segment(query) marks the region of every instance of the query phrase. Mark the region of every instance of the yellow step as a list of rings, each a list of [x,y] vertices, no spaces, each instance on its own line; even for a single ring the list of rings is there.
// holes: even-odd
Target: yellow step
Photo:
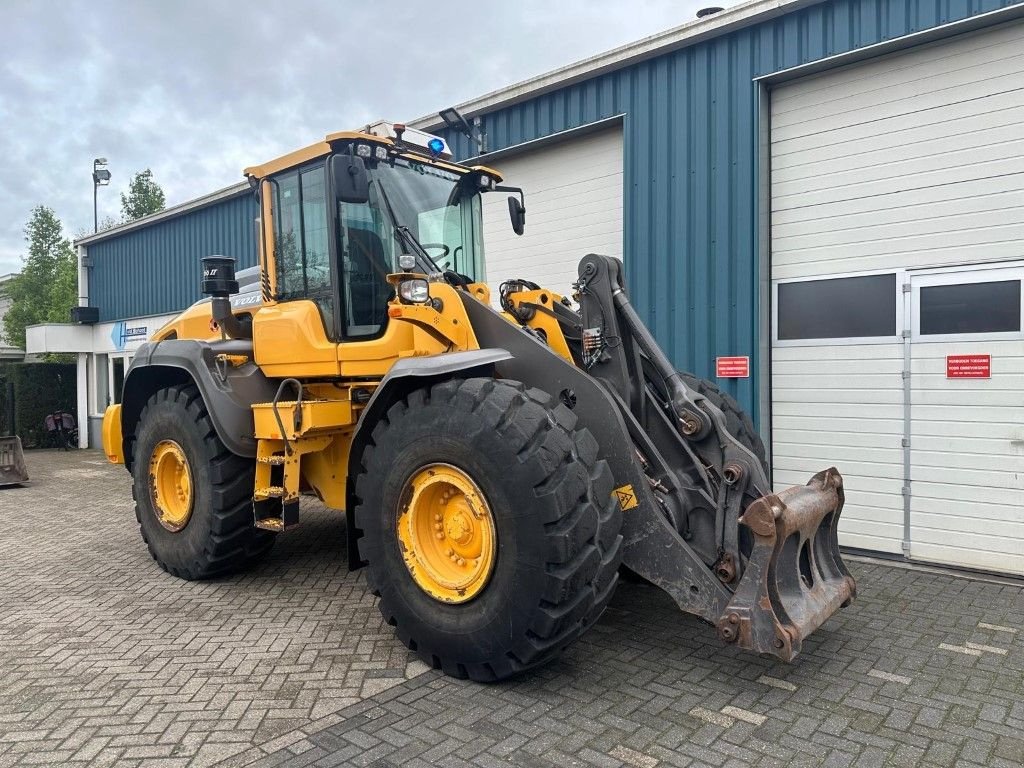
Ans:
[[[278,486],[269,486],[265,488],[257,489],[254,494],[254,501],[261,501],[273,498],[283,498],[285,494],[285,488]]]

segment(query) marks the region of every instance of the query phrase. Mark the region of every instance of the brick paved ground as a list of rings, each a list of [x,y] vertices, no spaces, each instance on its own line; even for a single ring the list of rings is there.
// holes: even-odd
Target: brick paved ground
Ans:
[[[185,766],[472,765],[598,766],[717,765],[1023,765],[1024,761],[1024,588],[866,563],[853,563],[862,596],[805,644],[805,654],[793,666],[740,654],[718,644],[709,628],[679,613],[662,593],[645,585],[623,584],[603,621],[558,663],[509,684],[484,686],[449,680],[415,662],[382,623],[361,575],[344,568],[344,531],[341,520],[308,504],[302,527],[286,535],[265,565],[240,577],[192,585],[167,576],[152,563],[135,529],[127,475],[94,453],[30,453],[31,487],[0,490],[0,764]]]

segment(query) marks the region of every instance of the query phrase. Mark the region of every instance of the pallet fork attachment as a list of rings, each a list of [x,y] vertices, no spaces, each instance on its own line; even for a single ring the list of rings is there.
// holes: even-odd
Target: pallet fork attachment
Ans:
[[[794,486],[780,493],[763,497],[749,505],[738,521],[752,533],[754,543],[742,577],[724,613],[716,624],[719,636],[724,642],[735,642],[740,648],[773,655],[790,662],[801,650],[802,641],[841,607],[848,605],[856,595],[856,584],[842,560],[837,541],[837,528],[844,501],[843,482],[837,470],[831,468],[815,475],[806,486]]]

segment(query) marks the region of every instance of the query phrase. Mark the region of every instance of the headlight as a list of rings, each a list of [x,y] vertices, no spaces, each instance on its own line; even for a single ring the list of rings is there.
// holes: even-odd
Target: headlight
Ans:
[[[357,155],[362,158],[371,158],[372,150],[370,146],[365,144],[357,145],[355,150]]]
[[[416,267],[416,260],[414,254],[404,253],[399,256],[398,262],[401,269],[406,272],[410,272]]]
[[[399,298],[405,303],[418,304],[426,303],[430,300],[429,287],[427,280],[423,279],[411,279],[400,282],[398,288]]]
[[[386,147],[377,145],[374,150],[374,155],[377,160],[382,161],[386,161],[388,158],[388,152]]]

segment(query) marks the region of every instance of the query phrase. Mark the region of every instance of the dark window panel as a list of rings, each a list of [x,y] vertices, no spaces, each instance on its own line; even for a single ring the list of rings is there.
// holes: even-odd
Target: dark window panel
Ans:
[[[786,283],[778,285],[778,340],[825,339],[896,336],[896,274],[883,274],[858,277],[838,278]]]
[[[1021,331],[1021,280],[1012,280],[922,287],[920,291],[920,335],[979,333],[1016,332]]]

